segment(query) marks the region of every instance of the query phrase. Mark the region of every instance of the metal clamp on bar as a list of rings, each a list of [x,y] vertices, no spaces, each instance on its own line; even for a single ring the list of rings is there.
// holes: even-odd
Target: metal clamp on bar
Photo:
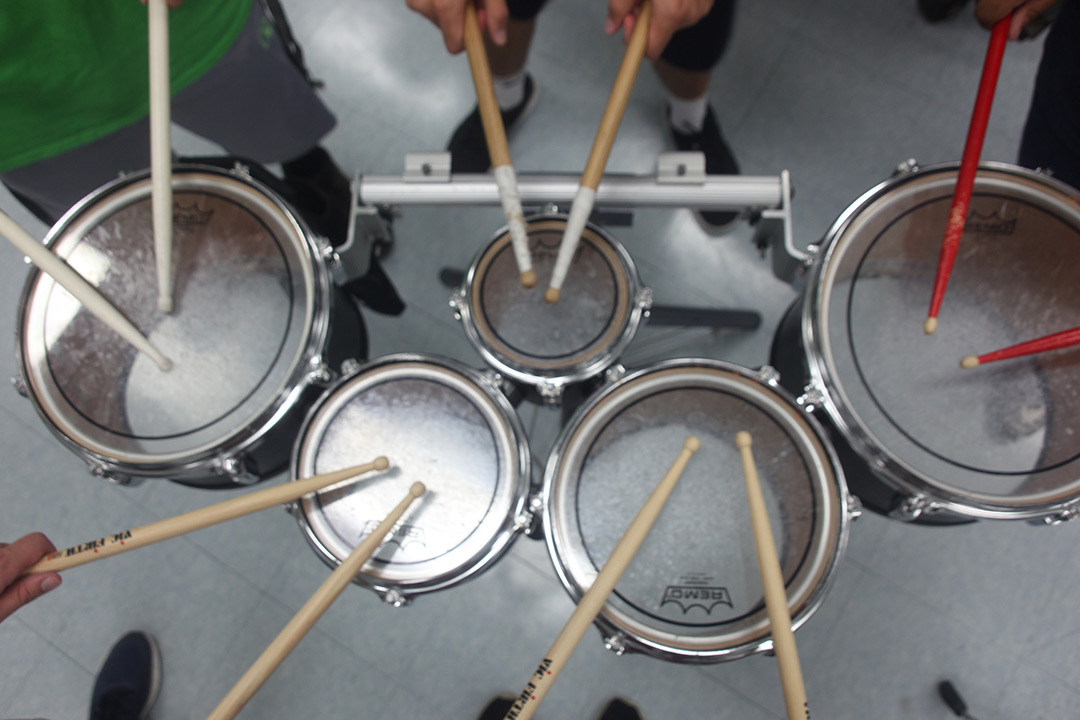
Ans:
[[[657,165],[657,183],[703,184],[707,177],[704,152],[668,152],[659,155]]]
[[[352,183],[352,200],[346,243],[332,250],[329,266],[335,283],[340,286],[354,279],[365,276],[369,270],[375,244],[388,245],[393,242],[393,231],[388,212],[377,207],[359,204],[357,199],[358,181],[354,179]]]
[[[778,206],[762,210],[757,225],[754,241],[757,246],[763,250],[771,246],[773,271],[777,278],[790,283],[811,263],[812,256],[796,248],[794,244],[792,233],[791,202],[791,189],[790,176],[788,170],[783,170],[780,176],[782,199]]]

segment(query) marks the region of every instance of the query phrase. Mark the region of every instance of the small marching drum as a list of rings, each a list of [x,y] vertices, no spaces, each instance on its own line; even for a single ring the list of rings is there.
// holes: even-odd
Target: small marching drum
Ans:
[[[561,582],[576,599],[586,592],[622,534],[690,435],[699,436],[702,446],[690,462],[656,522],[597,619],[608,647],[618,652],[631,650],[678,662],[703,663],[731,660],[772,647],[736,433],[744,429],[752,434],[763,489],[773,524],[794,627],[802,625],[820,604],[846,546],[849,518],[848,498],[839,466],[818,424],[777,385],[770,370],[757,373],[709,359],[670,360],[629,374],[599,391],[580,407],[557,441],[547,465],[543,489],[545,537]]]
[[[772,360],[786,386],[807,404],[821,407],[853,493],[876,511],[909,520],[944,523],[984,518],[1063,520],[1076,514],[1080,496],[1080,355],[1076,348],[961,369],[960,360],[1080,325],[1080,195],[1069,187],[1036,173],[1008,165],[984,164],[976,177],[965,230],[934,336],[923,333],[958,165],[954,164],[904,172],[874,188],[849,207],[829,230],[810,273],[804,297],[789,310],[774,339]]]
[[[475,258],[468,271],[463,288],[450,301],[464,326],[467,336],[488,364],[509,378],[534,388],[546,401],[558,403],[566,386],[595,377],[613,364],[632,340],[643,316],[651,305],[651,291],[641,285],[635,266],[623,247],[599,228],[589,224],[584,231],[557,304],[547,304],[542,294],[551,276],[566,222],[565,216],[543,215],[529,218],[526,222],[529,247],[538,281],[535,288],[522,288],[508,230],[504,228]]]
[[[329,367],[366,352],[366,334],[358,311],[344,296],[336,297],[320,248],[294,214],[268,190],[245,175],[207,167],[179,165],[173,170],[175,311],[168,315],[157,312],[149,172],[128,176],[95,192],[66,214],[48,234],[47,245],[93,285],[175,363],[166,373],[110,330],[42,272],[32,270],[23,293],[18,324],[20,384],[54,434],[88,463],[92,472],[121,482],[143,477],[163,477],[198,486],[253,482],[287,467],[291,440],[305,411],[333,377]]]
[[[308,496],[300,501],[297,516],[304,534],[318,554],[331,566],[339,565],[417,480],[426,484],[428,492],[392,531],[386,542],[365,565],[355,581],[375,589],[389,604],[402,605],[415,595],[448,588],[486,569],[506,551],[517,534],[529,527],[530,456],[525,432],[509,401],[486,376],[450,360],[420,355],[391,355],[363,366],[328,390],[308,414],[296,443],[293,461],[293,478],[307,477],[355,465],[382,454],[390,460],[390,470],[378,476]]]

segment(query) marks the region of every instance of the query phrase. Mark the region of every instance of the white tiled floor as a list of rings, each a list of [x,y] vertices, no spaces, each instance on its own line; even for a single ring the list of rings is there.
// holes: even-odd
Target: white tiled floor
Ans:
[[[811,707],[820,718],[951,718],[934,691],[939,678],[952,677],[980,719],[1076,717],[1080,704],[1080,623],[1074,611],[1080,576],[1075,554],[1080,524],[1051,528],[996,521],[944,528],[912,526],[870,514],[853,524],[847,555],[824,604],[797,634]],[[759,0],[741,5],[731,51],[712,79],[712,101],[746,174],[771,175],[790,169],[796,187],[794,236],[801,247],[816,241],[844,208],[909,156],[929,164],[959,157],[987,37],[966,12],[941,26],[922,23],[913,0]],[[97,667],[113,640],[133,626],[158,637],[167,670],[156,719],[204,717],[327,574],[285,512],[267,511],[68,573],[61,588],[0,625],[0,717],[76,718],[84,713]],[[395,611],[366,590],[350,587],[245,709],[246,718],[475,717],[491,695],[519,689],[572,610],[541,543],[520,538],[507,556],[478,578]],[[408,151],[441,149],[455,121],[475,103],[465,57],[448,58],[434,29],[398,2],[288,1],[291,21],[340,124],[326,144],[348,172],[394,174]],[[750,244],[747,227],[719,239],[700,232],[688,211],[640,210],[632,227],[611,230],[628,248],[659,303],[755,308],[764,318],[756,332],[644,328],[623,359],[631,367],[667,357],[706,355],[753,367],[766,363],[773,330],[796,291],[775,279]],[[27,402],[11,391],[0,395],[0,434],[6,470],[1,479],[0,538],[42,529],[62,546],[199,507],[235,494],[154,481],[122,489],[91,478],[80,460],[58,444]],[[590,631],[541,709],[544,718],[592,718],[613,694],[630,696],[652,720],[677,717],[780,718],[784,709],[774,660],[762,656],[711,666],[689,666],[609,653]],[[622,52],[618,41],[601,39],[604,2],[554,0],[542,18],[529,64],[544,92],[537,112],[512,140],[518,171],[580,171]],[[464,268],[500,223],[497,209],[406,208],[396,223],[397,247],[385,264],[410,307],[400,319],[367,314],[373,357],[400,351],[435,352],[482,365],[445,303],[449,293],[436,279],[442,267]],[[1008,47],[983,158],[1013,160],[1040,51],[1039,42]],[[658,119],[663,95],[654,73],[643,68],[608,167],[615,172],[650,173],[665,142]],[[17,253],[4,244],[0,331],[15,344],[14,318],[26,269]],[[557,412],[524,404],[520,410],[538,459],[545,459],[559,424]],[[46,231],[4,193],[0,205],[41,238]],[[208,150],[203,140],[176,133],[181,151]],[[15,375],[14,345],[1,354],[5,374]]]

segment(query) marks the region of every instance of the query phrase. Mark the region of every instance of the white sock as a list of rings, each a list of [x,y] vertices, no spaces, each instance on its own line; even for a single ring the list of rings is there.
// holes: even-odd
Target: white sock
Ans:
[[[669,94],[668,98],[670,106],[672,128],[684,134],[696,134],[702,130],[708,107],[708,98],[707,94],[695,99],[686,99],[678,98]]]
[[[524,100],[526,74],[524,69],[515,74],[507,77],[493,76],[493,84],[497,102],[501,110],[508,110],[520,104]]]

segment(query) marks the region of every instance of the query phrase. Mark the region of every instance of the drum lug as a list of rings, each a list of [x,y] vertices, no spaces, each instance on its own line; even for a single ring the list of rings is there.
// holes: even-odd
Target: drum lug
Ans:
[[[892,175],[894,177],[913,173],[919,170],[919,166],[917,160],[914,158],[908,158],[897,165]]]
[[[515,529],[522,531],[524,535],[533,539],[543,539],[543,530],[541,518],[543,503],[540,494],[535,494],[530,497],[527,510],[517,515],[515,519]]]
[[[312,366],[305,379],[305,382],[312,385],[327,386],[332,383],[335,378],[335,373],[319,358],[314,358],[312,362]]]
[[[390,589],[381,595],[383,600],[386,604],[396,608],[404,607],[409,604],[410,599],[396,589]]]
[[[606,649],[613,652],[620,656],[627,652],[626,639],[622,633],[618,633],[618,632],[610,636],[604,638],[603,642]]]
[[[345,377],[353,375],[357,373],[361,369],[362,365],[359,361],[353,358],[347,358],[341,363],[340,372],[341,376]]]
[[[647,318],[653,303],[653,290],[648,287],[642,287],[639,291],[635,299],[636,303],[641,309]]]
[[[28,389],[25,380],[22,375],[18,375],[11,378],[11,382],[16,392],[24,398],[29,396]]]
[[[252,177],[250,173],[250,167],[243,163],[237,161],[229,171],[232,174],[247,180],[252,180]]]
[[[87,460],[88,469],[91,475],[95,477],[102,478],[112,484],[120,486],[134,486],[140,483],[142,479],[137,479],[131,476],[116,472],[111,470],[104,464],[95,460]]]
[[[937,509],[937,505],[931,501],[925,496],[921,495],[917,495],[907,499],[899,506],[889,513],[890,517],[904,521],[913,521],[925,514],[929,514]]]
[[[765,365],[758,369],[757,373],[762,382],[772,387],[777,387],[781,378],[779,371],[769,365]]]
[[[228,477],[230,481],[237,485],[251,485],[257,483],[259,478],[248,470],[246,465],[240,457],[234,456],[224,456],[214,460],[214,467],[219,473]]]
[[[613,384],[621,380],[626,375],[627,369],[620,363],[616,363],[605,370],[605,379],[608,384]]]
[[[549,381],[547,382],[541,382],[536,385],[536,389],[542,400],[545,406],[556,406],[560,404],[565,385],[561,382],[557,382]]]
[[[465,295],[463,290],[456,291],[450,296],[448,304],[453,309],[455,319],[461,320],[465,305]]]
[[[812,385],[809,385],[804,388],[804,394],[796,400],[797,404],[808,412],[814,412],[815,408],[823,404],[825,399],[824,393],[818,388]]]
[[[1054,526],[1075,520],[1080,518],[1080,504],[1075,503],[1052,515],[1033,521],[1033,524],[1041,524],[1049,526]]]
[[[854,521],[859,519],[863,513],[863,508],[862,501],[856,496],[849,493],[847,497],[848,515],[850,520]]]

